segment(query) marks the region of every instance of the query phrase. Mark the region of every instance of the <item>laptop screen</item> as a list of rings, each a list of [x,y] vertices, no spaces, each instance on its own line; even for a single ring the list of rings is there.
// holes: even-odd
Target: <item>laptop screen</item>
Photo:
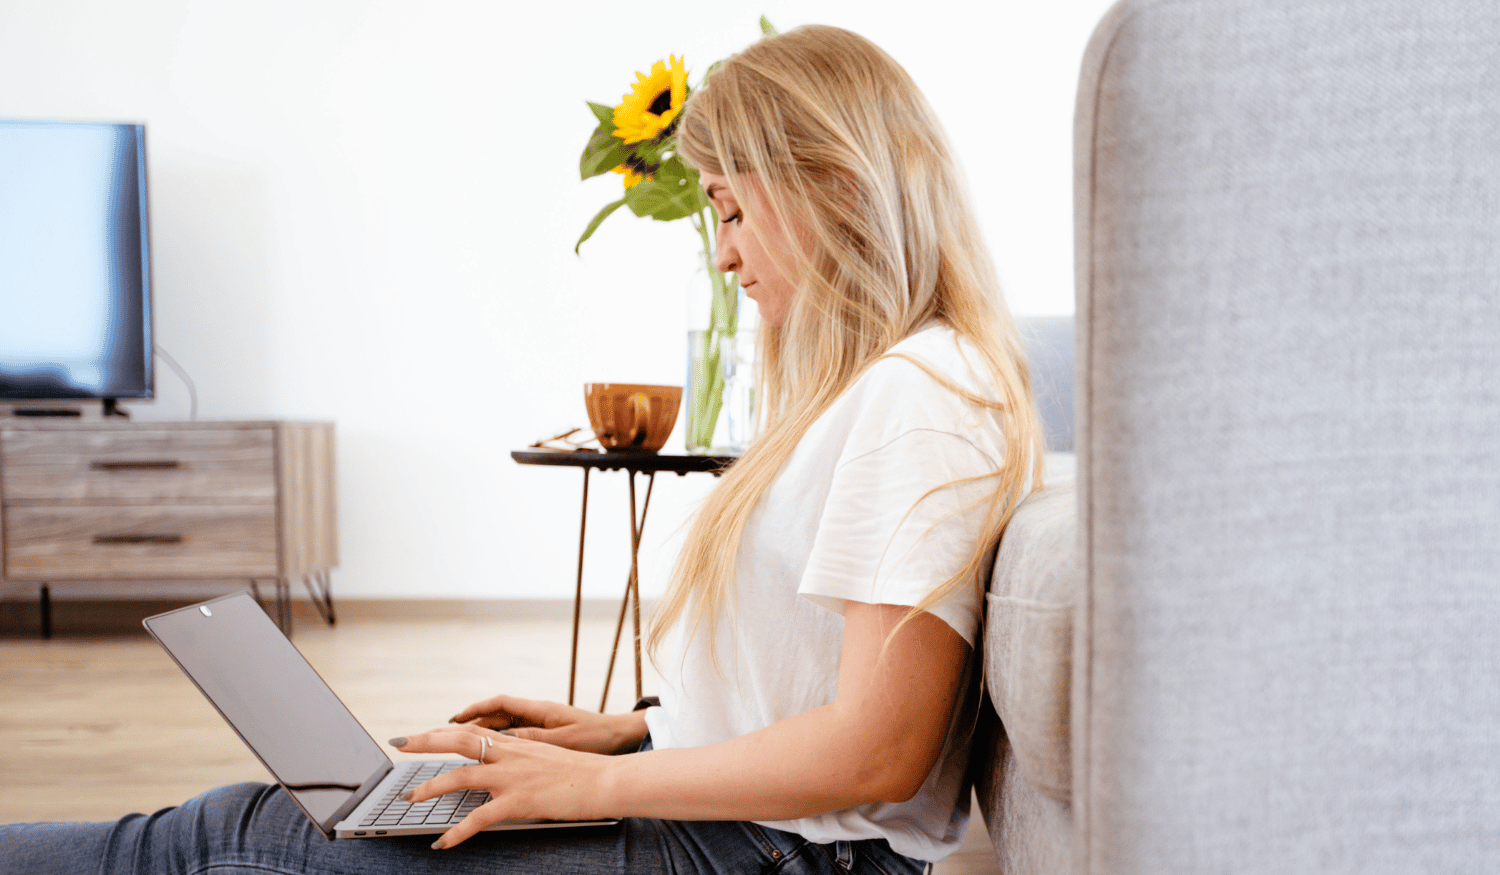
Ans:
[[[325,831],[356,802],[355,793],[390,770],[392,762],[248,592],[150,617],[145,625],[282,785]]]

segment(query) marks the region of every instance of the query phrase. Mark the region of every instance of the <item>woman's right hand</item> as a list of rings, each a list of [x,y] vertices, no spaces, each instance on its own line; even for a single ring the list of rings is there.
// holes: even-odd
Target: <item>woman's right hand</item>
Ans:
[[[589,753],[614,754],[635,751],[647,732],[643,711],[612,715],[597,713],[559,703],[499,695],[468,706],[450,719],[450,723],[471,723],[481,727],[510,733],[518,737]]]

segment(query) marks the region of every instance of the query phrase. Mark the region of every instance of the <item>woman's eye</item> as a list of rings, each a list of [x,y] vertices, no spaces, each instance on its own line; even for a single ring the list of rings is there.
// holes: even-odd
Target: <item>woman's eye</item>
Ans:
[[[734,223],[738,224],[742,218],[742,211],[738,211],[733,214],[721,220],[721,223],[725,224]]]

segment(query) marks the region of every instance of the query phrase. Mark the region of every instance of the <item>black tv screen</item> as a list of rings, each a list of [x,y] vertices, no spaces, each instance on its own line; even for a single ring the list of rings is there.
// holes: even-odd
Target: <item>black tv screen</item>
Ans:
[[[150,247],[143,124],[0,121],[0,399],[148,398],[153,396]]]

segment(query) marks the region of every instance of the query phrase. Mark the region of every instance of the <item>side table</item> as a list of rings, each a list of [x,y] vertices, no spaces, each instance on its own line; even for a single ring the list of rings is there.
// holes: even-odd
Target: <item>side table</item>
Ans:
[[[718,477],[736,456],[691,455],[633,451],[561,450],[529,449],[512,451],[511,456],[519,464],[569,467],[583,470],[583,483],[569,681],[568,704],[573,705],[575,697],[585,541],[590,473],[594,470],[622,470],[628,473],[631,562],[601,698],[600,711],[604,711],[627,610],[631,610],[634,641],[635,694],[638,700],[643,696],[640,636],[640,604],[638,574],[638,550],[648,511],[655,475],[665,471],[681,476],[698,471]],[[646,474],[647,484],[644,502],[637,508],[636,476]]]

